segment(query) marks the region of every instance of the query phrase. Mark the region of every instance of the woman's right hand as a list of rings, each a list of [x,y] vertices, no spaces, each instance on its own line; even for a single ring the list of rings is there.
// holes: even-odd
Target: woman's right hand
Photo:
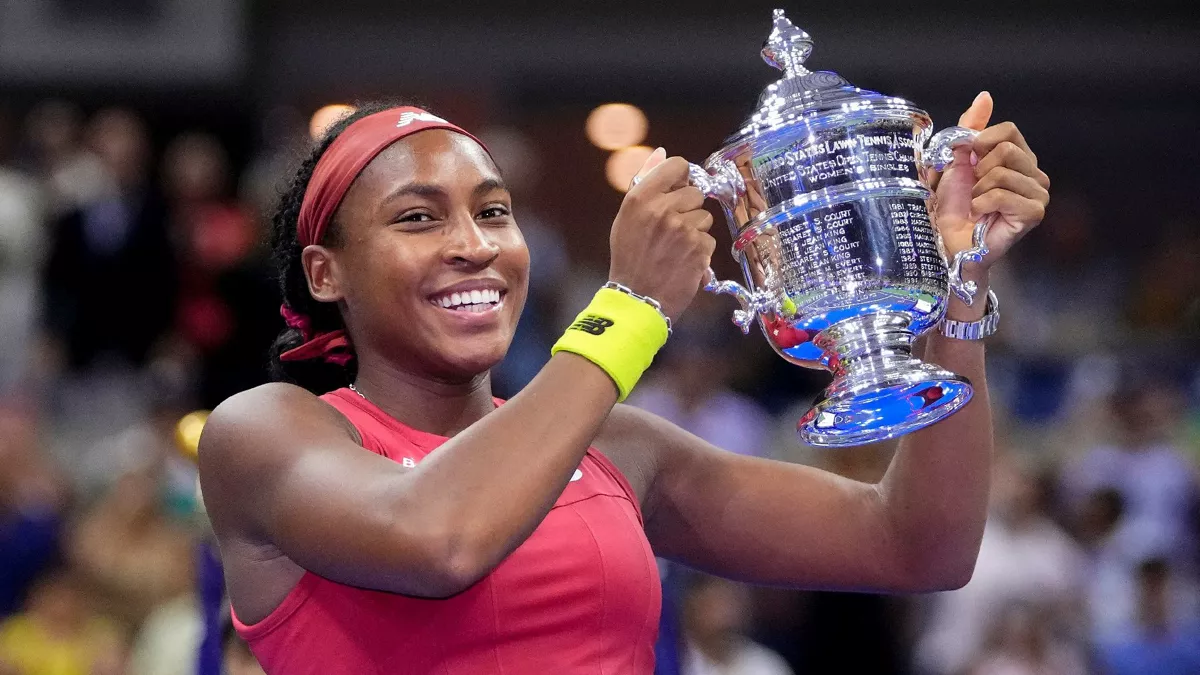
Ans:
[[[610,236],[611,261],[609,279],[660,302],[664,313],[674,321],[682,314],[700,288],[716,245],[715,239],[708,233],[714,219],[703,207],[706,198],[698,188],[688,184],[688,162],[680,157],[667,157],[664,149],[658,148],[648,158],[639,172],[636,184],[628,192],[614,221]]]

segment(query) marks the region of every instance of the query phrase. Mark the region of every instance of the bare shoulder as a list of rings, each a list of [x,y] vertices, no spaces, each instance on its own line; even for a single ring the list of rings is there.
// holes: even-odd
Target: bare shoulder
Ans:
[[[226,400],[211,413],[200,440],[198,454],[201,489],[207,513],[219,543],[229,593],[241,619],[256,623],[280,604],[304,573],[304,567],[280,545],[284,534],[302,530],[301,525],[317,520],[312,513],[301,510],[301,500],[326,502],[315,497],[314,481],[309,480],[299,489],[289,487],[298,477],[319,475],[329,483],[338,449],[353,450],[359,443],[353,427],[336,409],[307,390],[290,384],[272,383],[244,391]],[[299,536],[300,540],[323,541],[320,536]],[[296,551],[305,552],[305,548],[293,546]]]
[[[265,496],[269,490],[269,476],[279,475],[279,469],[299,457],[298,446],[332,440],[358,442],[357,433],[349,422],[331,406],[304,388],[284,383],[268,383],[234,395],[219,405],[209,417],[199,442],[198,457],[201,486],[209,504],[215,525],[224,520],[219,508],[215,514],[212,505],[237,504]]]
[[[210,415],[200,440],[201,462],[204,454],[219,454],[227,449],[249,444],[253,437],[260,434],[279,434],[283,437],[294,436],[299,432],[308,433],[317,430],[329,433],[349,433],[356,436],[353,426],[329,404],[305,389],[288,383],[272,382],[239,393],[222,402]]]

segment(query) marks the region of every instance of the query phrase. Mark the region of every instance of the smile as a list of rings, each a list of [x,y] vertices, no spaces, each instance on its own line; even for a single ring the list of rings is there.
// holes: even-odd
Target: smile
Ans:
[[[483,313],[496,310],[500,307],[505,293],[496,289],[483,289],[451,293],[439,297],[431,298],[430,302],[436,306],[456,312]]]

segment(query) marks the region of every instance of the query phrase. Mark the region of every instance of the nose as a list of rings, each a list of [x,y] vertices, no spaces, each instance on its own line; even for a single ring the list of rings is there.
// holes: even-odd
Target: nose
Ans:
[[[474,268],[487,268],[496,258],[502,249],[472,217],[463,217],[451,227],[444,255],[447,262],[453,265]]]

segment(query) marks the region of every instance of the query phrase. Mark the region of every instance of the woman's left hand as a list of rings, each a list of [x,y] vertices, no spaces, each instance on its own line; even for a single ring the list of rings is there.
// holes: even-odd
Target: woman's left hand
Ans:
[[[990,94],[982,92],[959,120],[959,125],[981,131],[971,145],[956,149],[953,163],[941,174],[931,172],[926,176],[935,192],[930,209],[935,223],[942,235],[949,258],[970,247],[975,222],[987,214],[998,213],[986,236],[989,252],[979,264],[985,270],[997,261],[1021,238],[1041,222],[1049,199],[1049,177],[1037,167],[1037,159],[1014,123],[1008,121],[988,127],[993,105]]]

